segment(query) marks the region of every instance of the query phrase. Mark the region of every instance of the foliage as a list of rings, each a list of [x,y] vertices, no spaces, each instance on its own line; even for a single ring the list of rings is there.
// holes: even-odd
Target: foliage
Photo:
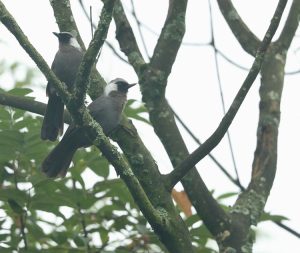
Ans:
[[[26,237],[27,248],[34,252],[41,248],[46,252],[76,252],[85,252],[88,246],[92,252],[97,249],[114,250],[118,252],[139,252],[146,249],[150,251],[158,241],[150,230],[146,228],[147,224],[134,203],[124,183],[118,179],[109,179],[110,170],[108,162],[104,159],[94,147],[76,152],[70,172],[64,179],[53,180],[45,178],[39,171],[39,166],[42,160],[53,146],[51,142],[44,142],[40,140],[41,117],[35,117],[21,110],[0,106],[0,144],[1,148],[0,157],[1,174],[0,179],[1,184],[0,199],[1,214],[0,227],[1,252],[16,252],[25,247],[23,237]],[[12,94],[23,96],[31,92],[30,89],[16,88],[8,92]],[[94,178],[91,186],[86,186],[90,178]]]

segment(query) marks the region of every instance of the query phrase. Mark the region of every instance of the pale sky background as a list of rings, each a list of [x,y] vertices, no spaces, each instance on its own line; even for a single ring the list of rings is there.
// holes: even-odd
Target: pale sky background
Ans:
[[[167,97],[171,105],[198,138],[203,141],[213,132],[218,125],[223,115],[215,68],[213,51],[211,47],[205,46],[195,47],[182,45],[168,82]],[[300,116],[299,83],[300,75],[290,75],[285,77],[285,85],[283,93],[279,136],[278,169],[274,185],[267,203],[266,210],[274,214],[284,215],[290,219],[285,224],[300,232],[299,182],[300,175],[299,164]],[[3,0],[3,2],[15,18],[32,43],[50,65],[57,50],[57,39],[51,33],[58,30],[49,1],[43,0]],[[256,143],[256,129],[258,118],[258,100],[259,78],[257,78],[230,129],[238,171],[243,185],[247,185],[251,171],[252,161]],[[259,225],[257,241],[254,246],[254,253],[280,253],[288,251],[292,253],[300,251],[300,240],[270,222],[264,222]],[[249,1],[237,0],[232,2],[246,23],[259,38],[263,37],[275,9],[277,1],[271,0],[264,1],[256,0]],[[215,32],[216,46],[231,59],[243,66],[250,67],[254,59],[243,51],[233,36],[219,11],[215,0],[212,0],[213,21]],[[210,41],[209,15],[207,1],[190,0],[188,5],[187,18],[187,28],[184,42],[205,43]],[[154,0],[150,1],[140,0],[135,2],[137,13],[140,20],[158,34],[163,24],[167,10],[168,1]],[[105,79],[110,80],[116,77],[122,77],[131,82],[137,81],[137,77],[132,69],[112,55],[111,50],[105,46],[102,51],[98,68]],[[221,76],[225,102],[227,109],[248,72],[239,69],[219,57]],[[215,190],[215,196],[231,191],[237,190],[219,170],[208,157],[196,165],[200,173],[209,188]],[[11,34],[0,23],[0,57],[10,63],[17,61],[23,63],[28,66],[35,67],[34,63],[21,48]],[[160,143],[154,134],[151,128],[140,122],[135,123],[143,140],[157,161],[162,172],[167,172],[171,170],[171,166]],[[77,0],[71,0],[73,11],[82,36],[87,46],[91,38],[90,26],[82,12]],[[227,140],[225,137],[212,154],[233,174],[233,168]],[[295,38],[289,52],[286,71],[300,69],[300,55],[296,52],[299,45],[299,38]],[[47,102],[44,91],[46,79],[41,75],[33,88],[38,101]],[[157,35],[143,29],[147,47],[151,54],[157,40]],[[92,5],[94,18],[96,22],[101,5],[99,0],[85,0],[86,6]],[[0,87],[10,88],[14,82],[9,76],[4,74],[0,79]],[[108,40],[117,47],[118,43],[114,39],[115,24],[111,24]],[[194,150],[197,146],[183,130],[182,132],[190,150]],[[141,99],[139,89],[132,89],[129,94],[129,98]],[[122,0],[126,10],[131,10],[130,0]],[[132,16],[128,14],[129,20],[134,24]],[[19,75],[23,73],[21,68]]]

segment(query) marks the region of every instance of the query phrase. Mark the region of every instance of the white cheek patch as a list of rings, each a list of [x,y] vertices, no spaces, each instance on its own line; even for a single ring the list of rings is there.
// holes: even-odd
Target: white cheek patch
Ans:
[[[71,38],[70,41],[70,45],[76,48],[81,51],[82,50],[79,44],[75,38]]]
[[[116,91],[118,90],[118,87],[116,83],[110,83],[105,87],[104,94],[107,96],[111,93],[109,92]]]

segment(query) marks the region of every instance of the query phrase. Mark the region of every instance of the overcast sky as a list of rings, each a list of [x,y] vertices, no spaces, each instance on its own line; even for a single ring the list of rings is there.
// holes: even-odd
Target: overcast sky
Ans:
[[[215,67],[213,49],[207,46],[188,46],[184,45],[180,50],[169,80],[167,91],[167,97],[170,103],[197,137],[204,141],[217,127],[223,115]],[[298,201],[300,171],[299,166],[300,114],[299,83],[300,75],[288,75],[285,80],[282,102],[282,110],[280,127],[277,175],[265,211],[286,216],[291,220],[285,223],[300,232],[300,207]],[[3,0],[3,2],[15,18],[32,43],[42,55],[50,65],[57,50],[57,39],[51,33],[58,30],[49,1],[19,0]],[[259,77],[247,97],[230,130],[238,170],[242,183],[246,186],[249,180],[256,141],[256,129],[258,118],[258,101]],[[259,235],[254,248],[254,253],[278,253],[285,252],[288,246],[290,252],[297,252],[300,247],[300,240],[269,222],[259,224]],[[248,1],[233,1],[238,11],[246,23],[259,38],[263,36],[268,26],[277,2],[273,0],[263,1],[256,0]],[[141,21],[156,32],[153,33],[144,28],[143,31],[148,49],[151,54],[164,21],[167,10],[168,1],[154,0],[150,1],[141,0],[135,1],[137,14]],[[234,61],[245,67],[250,67],[253,59],[242,50],[230,31],[221,15],[215,2],[212,0],[213,20],[216,44],[219,49]],[[207,1],[189,0],[187,16],[187,31],[184,39],[184,43],[206,43],[210,41],[209,13]],[[122,77],[131,82],[137,81],[137,77],[131,68],[112,55],[111,50],[105,46],[102,52],[98,68],[105,79],[110,80],[116,77]],[[229,106],[247,73],[219,57],[221,78],[226,108]],[[196,165],[210,190],[214,188],[216,196],[222,193],[237,190],[221,173],[208,157]],[[5,28],[0,24],[0,54],[8,62],[21,62],[29,66],[35,67],[35,65]],[[171,166],[160,143],[155,136],[152,129],[140,122],[136,122],[139,133],[157,161],[163,173],[170,171]],[[74,14],[82,36],[87,46],[91,36],[90,27],[77,2],[72,0]],[[212,153],[233,174],[233,168],[227,138],[225,138]],[[300,55],[296,53],[299,46],[299,39],[295,39],[288,56],[287,71],[300,69]],[[37,100],[45,102],[46,98],[44,92],[46,81],[42,75],[36,80],[35,93]],[[87,6],[93,6],[93,18],[96,22],[101,6],[99,0],[86,0]],[[14,83],[9,76],[4,74],[0,78],[0,87],[10,88]],[[182,131],[190,150],[194,150],[197,146],[186,133]],[[131,89],[129,98],[141,99],[139,89]],[[117,43],[114,39],[114,26],[112,23],[108,38],[117,48]],[[130,0],[123,1],[126,11],[131,9]],[[130,21],[134,24],[132,17],[128,14]]]

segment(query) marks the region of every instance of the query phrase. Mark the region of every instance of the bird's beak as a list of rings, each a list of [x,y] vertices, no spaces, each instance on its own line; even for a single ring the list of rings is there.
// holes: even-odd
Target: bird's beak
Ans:
[[[59,37],[59,33],[55,32],[52,33],[57,37]]]
[[[136,85],[138,83],[133,83],[128,85],[128,89]]]

